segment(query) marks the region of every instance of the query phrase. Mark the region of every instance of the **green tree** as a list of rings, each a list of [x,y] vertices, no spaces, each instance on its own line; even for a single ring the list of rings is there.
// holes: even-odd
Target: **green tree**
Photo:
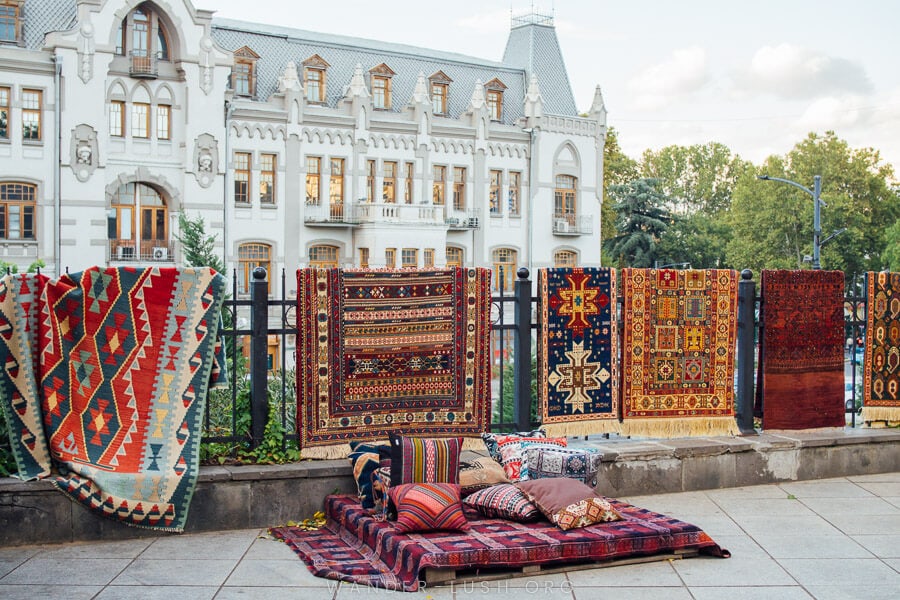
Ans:
[[[821,247],[822,268],[842,270],[850,276],[882,268],[882,256],[887,244],[886,228],[900,219],[900,196],[890,187],[894,177],[892,168],[881,161],[880,154],[872,148],[853,149],[831,131],[821,135],[811,133],[783,157],[772,156],[758,169],[758,173],[790,180],[812,189],[815,174],[822,177],[821,229],[823,240],[839,229],[846,230]],[[740,179],[734,193],[731,221],[733,233],[726,250],[728,262],[741,268],[801,268],[804,264],[803,256],[812,255],[813,223],[813,203],[810,194],[782,182],[760,181],[750,173]]]
[[[671,202],[658,188],[658,181],[651,179],[638,179],[625,184],[612,186],[609,190],[610,198],[614,202],[613,207],[616,212],[616,235],[603,243],[604,249],[618,267],[652,267],[659,258],[658,245],[661,237],[672,222],[672,216],[667,207]]]
[[[216,236],[206,233],[204,219],[200,214],[193,220],[189,218],[182,212],[179,216],[179,225],[180,233],[175,236],[181,244],[184,257],[184,262],[187,266],[198,267],[208,266],[220,273],[224,274],[225,269],[223,259],[214,251]]]
[[[891,271],[896,272],[900,271],[900,221],[899,220],[885,230],[885,249],[882,255],[882,267]]]
[[[601,250],[602,243],[616,235],[616,213],[613,207],[613,203],[610,199],[609,191],[612,186],[625,184],[639,178],[639,165],[637,161],[625,155],[619,144],[617,131],[614,127],[610,127],[605,141],[603,170],[604,196],[601,206]],[[603,251],[601,255],[601,264],[610,264],[610,257]]]

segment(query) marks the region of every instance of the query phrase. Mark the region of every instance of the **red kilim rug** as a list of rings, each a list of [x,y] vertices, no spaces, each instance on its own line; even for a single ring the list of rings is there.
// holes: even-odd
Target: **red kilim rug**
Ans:
[[[727,558],[731,555],[697,526],[609,498],[624,520],[564,531],[547,521],[524,523],[480,517],[475,511],[466,510],[470,529],[464,532],[431,532],[419,534],[398,533],[391,522],[378,520],[361,508],[358,499],[348,496],[328,496],[325,503],[328,524],[318,531],[305,531],[295,527],[270,528],[271,534],[287,543],[300,557],[315,576],[400,591],[417,591],[421,572],[428,568],[466,569],[479,567],[512,568],[528,565],[561,565],[648,556],[682,550],[695,550],[702,554]]]
[[[863,420],[868,423],[885,421],[892,425],[900,422],[900,273],[872,272],[867,274],[868,288],[867,318],[864,363]]]
[[[341,458],[350,454],[349,441],[387,438],[390,432],[439,437],[464,436],[481,445],[480,434],[488,429],[490,414],[490,270],[482,268],[449,268],[429,270],[370,270],[304,269],[298,270],[297,367],[299,441],[304,458]]]
[[[624,314],[622,371],[623,375],[623,430],[631,436],[672,437],[734,434],[738,432],[734,417],[734,387],[737,320],[737,272],[732,270],[682,270],[629,268],[623,270]]]
[[[844,335],[843,299],[844,295],[844,274],[840,271],[802,270],[762,270],[761,275],[761,365],[762,377],[757,389],[762,399],[763,429],[798,429],[845,426],[845,411],[843,398],[844,376],[843,343]]]

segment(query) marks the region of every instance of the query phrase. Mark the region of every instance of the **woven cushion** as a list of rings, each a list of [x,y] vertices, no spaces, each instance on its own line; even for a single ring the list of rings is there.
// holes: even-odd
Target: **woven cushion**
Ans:
[[[520,480],[566,477],[575,479],[593,487],[597,485],[597,475],[601,466],[602,454],[596,450],[588,449],[552,448],[528,446],[525,451]]]
[[[459,476],[459,482],[461,486],[461,493],[463,497],[467,496],[476,491],[501,483],[510,483],[502,466],[496,461],[488,457],[484,457],[468,462],[462,462],[460,465]]]
[[[464,499],[463,503],[472,507],[485,516],[491,518],[498,518],[522,522],[526,522],[538,520],[542,514],[536,505],[529,501],[525,494],[514,485],[507,483],[492,486],[473,493]]]
[[[353,476],[357,486],[359,499],[364,509],[371,510],[375,508],[373,489],[374,475],[383,461],[389,460],[390,452],[390,446],[371,443],[351,442],[351,452],[348,456],[352,467]]]
[[[501,437],[509,439],[516,437],[526,437],[531,438],[542,437],[546,437],[544,430],[539,429],[528,432],[494,433],[482,433],[482,438],[485,444],[487,450],[491,457],[499,463],[501,458],[497,440]]]
[[[538,479],[521,482],[516,485],[541,511],[553,523],[563,530],[567,530],[610,521],[616,521],[622,518],[607,500],[597,495],[592,488],[577,480],[566,478]]]
[[[397,486],[408,483],[459,483],[459,459],[462,447],[462,438],[415,438],[392,434],[390,438],[391,444],[391,486]]]
[[[401,532],[444,530],[465,530],[469,528],[468,522],[464,514],[460,497],[460,488],[459,484],[439,483],[412,483],[390,488],[389,495],[397,510],[396,529]]]
[[[563,437],[558,438],[526,437],[517,437],[501,437],[497,440],[501,458],[501,463],[510,481],[514,483],[521,479],[521,467],[525,448],[532,444],[540,444],[540,447],[567,447],[567,440]]]

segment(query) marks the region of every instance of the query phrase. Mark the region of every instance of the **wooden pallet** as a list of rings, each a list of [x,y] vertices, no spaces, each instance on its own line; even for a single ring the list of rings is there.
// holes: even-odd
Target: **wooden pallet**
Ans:
[[[420,576],[428,587],[451,585],[525,577],[608,567],[673,560],[697,556],[699,552],[695,549],[685,549],[667,553],[610,560],[569,563],[558,563],[531,565],[516,567],[474,567],[458,569],[450,568],[425,568]]]

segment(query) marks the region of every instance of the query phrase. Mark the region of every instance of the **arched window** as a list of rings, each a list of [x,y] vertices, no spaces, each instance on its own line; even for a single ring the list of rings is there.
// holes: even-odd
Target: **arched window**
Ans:
[[[239,294],[250,294],[250,284],[252,280],[252,274],[255,268],[260,267],[264,268],[267,273],[267,294],[271,292],[271,282],[273,277],[271,259],[271,246],[263,243],[254,242],[241,244],[238,249],[239,273],[238,278]]]
[[[157,74],[156,60],[169,61],[171,58],[171,50],[167,31],[159,15],[149,3],[143,3],[138,6],[123,19],[119,26],[116,39],[116,54],[130,57],[131,61],[130,72],[132,76],[154,78]]]
[[[577,253],[570,250],[559,250],[554,253],[554,267],[575,267],[577,264]]]
[[[446,249],[446,267],[463,267],[464,253],[463,248],[447,246]]]
[[[309,248],[309,266],[316,268],[338,268],[338,247],[329,245],[316,245]]]
[[[147,184],[131,182],[119,187],[108,211],[107,222],[111,260],[172,261],[173,257],[168,237],[168,210],[165,199],[156,189]]]
[[[506,292],[512,292],[516,275],[517,251],[510,248],[498,248],[493,251],[493,261],[494,271],[493,275],[495,290]]]
[[[0,238],[10,240],[35,240],[35,226],[36,186],[32,184],[16,182],[2,182],[0,186]]]
[[[577,181],[575,177],[567,175],[558,175],[556,178],[556,184],[554,192],[554,226],[563,221],[573,228],[576,226],[577,208],[576,200],[577,196]]]

